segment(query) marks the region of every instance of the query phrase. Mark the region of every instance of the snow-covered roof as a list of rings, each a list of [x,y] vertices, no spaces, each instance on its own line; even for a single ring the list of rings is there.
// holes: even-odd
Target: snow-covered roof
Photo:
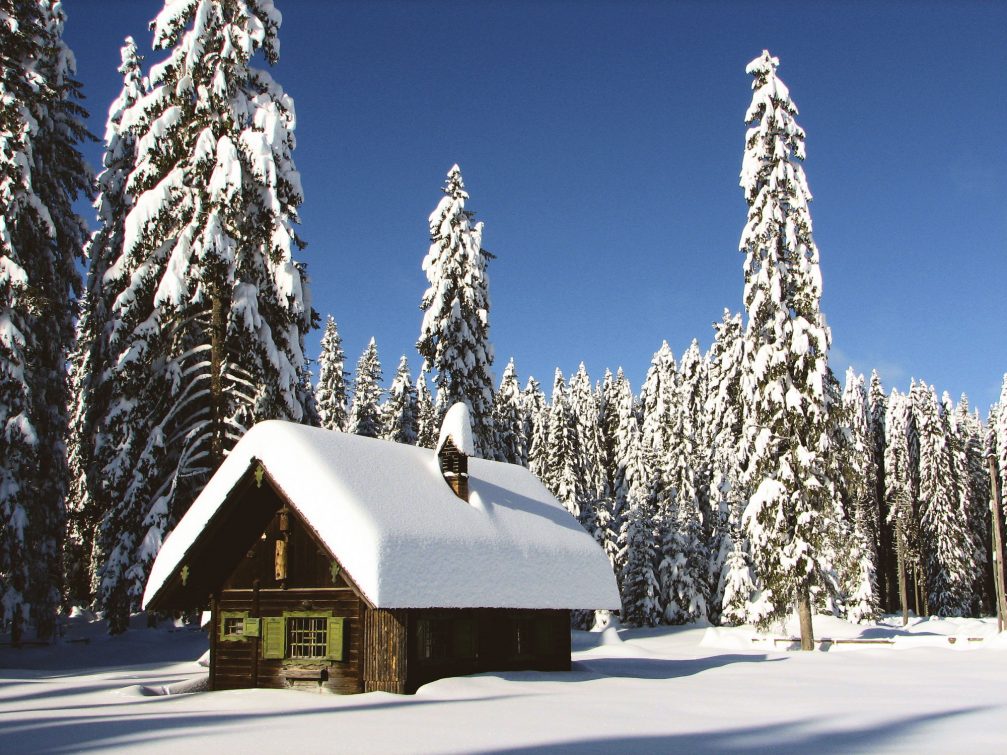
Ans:
[[[525,467],[472,458],[469,463],[469,502],[457,498],[442,476],[433,450],[273,420],[257,424],[237,444],[163,545],[152,567],[144,597],[145,607],[177,570],[211,518],[255,461],[260,462],[277,488],[319,536],[371,604],[378,608],[467,607],[594,609],[619,609],[620,603],[612,568],[600,547]]]
[[[436,448],[438,454],[448,439],[451,439],[456,449],[467,456],[475,456],[475,451],[470,413],[467,405],[459,401],[449,408],[443,419]]]

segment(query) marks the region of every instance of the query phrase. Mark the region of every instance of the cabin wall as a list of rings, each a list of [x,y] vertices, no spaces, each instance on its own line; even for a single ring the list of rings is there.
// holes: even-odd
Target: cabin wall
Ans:
[[[270,688],[295,688],[345,694],[363,692],[363,627],[364,604],[349,587],[309,589],[231,589],[222,591],[217,600],[213,623],[213,655],[211,667],[211,688],[217,690],[255,687]],[[248,612],[249,618],[281,617],[285,612],[331,612],[332,617],[343,617],[343,660],[324,660],[268,659],[263,657],[263,637],[248,637],[238,640],[224,640],[220,639],[221,617],[230,612]]]
[[[364,691],[383,691],[400,694],[406,693],[408,661],[408,611],[375,609],[366,611],[365,630]]]
[[[478,609],[413,609],[408,612],[408,654],[405,692],[411,693],[424,684],[441,678],[487,672],[515,670],[568,671],[571,665],[570,611],[566,610]]]

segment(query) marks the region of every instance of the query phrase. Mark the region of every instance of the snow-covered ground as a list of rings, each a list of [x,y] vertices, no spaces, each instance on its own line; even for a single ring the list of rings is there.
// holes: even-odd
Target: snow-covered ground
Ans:
[[[572,673],[508,673],[442,680],[423,687],[414,697],[379,693],[342,697],[290,691],[250,690],[210,693],[193,692],[205,678],[205,669],[193,662],[207,647],[202,631],[182,627],[138,628],[114,639],[103,635],[100,623],[71,622],[62,643],[50,647],[0,648],[0,753],[120,751],[141,752],[324,752],[702,752],[1003,751],[1007,737],[1007,635],[997,636],[992,620],[913,620],[905,630],[895,618],[866,628],[816,616],[816,635],[833,640],[814,653],[789,652],[784,640],[791,628],[763,636],[747,628],[727,629],[694,627],[574,633],[575,661]],[[864,643],[834,642],[841,639],[883,641]]]

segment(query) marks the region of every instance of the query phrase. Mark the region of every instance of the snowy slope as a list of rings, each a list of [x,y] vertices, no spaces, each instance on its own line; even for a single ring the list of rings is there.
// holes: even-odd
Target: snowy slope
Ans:
[[[990,636],[995,628],[989,621],[916,620],[904,633],[934,639],[933,645],[894,652],[882,646],[863,646],[855,652],[788,653],[753,645],[754,632],[747,628],[715,631],[694,627],[574,633],[574,670],[569,673],[518,672],[442,680],[423,687],[415,697],[375,693],[343,697],[288,691],[248,690],[195,694],[163,694],[191,687],[206,672],[195,664],[171,661],[179,649],[196,652],[190,631],[137,630],[116,638],[96,637],[90,645],[67,644],[51,649],[0,650],[0,752],[128,751],[132,753],[176,753],[185,747],[207,752],[318,752],[320,742],[338,742],[341,752],[544,752],[935,752],[1002,751],[1007,731],[1007,644]],[[861,627],[815,618],[823,634],[863,637],[900,636],[898,626]],[[76,672],[2,669],[21,660],[27,665],[37,653],[49,653],[46,668],[88,667],[87,656],[102,657],[104,666]],[[950,646],[948,633],[985,636],[984,642]],[[161,647],[159,663],[144,663],[155,647]],[[733,642],[732,650],[713,646]]]

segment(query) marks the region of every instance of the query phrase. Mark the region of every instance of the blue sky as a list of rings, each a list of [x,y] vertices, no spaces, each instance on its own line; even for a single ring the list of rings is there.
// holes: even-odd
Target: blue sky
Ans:
[[[736,249],[747,211],[738,182],[751,84],[744,67],[766,47],[778,58],[807,134],[806,172],[814,198],[811,208],[824,279],[823,310],[833,331],[832,369],[879,370],[887,390],[920,377],[955,396],[964,391],[983,412],[996,400],[1007,361],[1005,285],[1007,269],[1007,3],[1001,2],[419,2],[275,0],[283,15],[281,61],[272,72],[298,106],[296,162],[306,188],[301,228],[316,310],[337,318],[350,368],[374,335],[388,380],[403,352],[418,372],[419,301],[427,283],[419,266],[428,246],[426,222],[450,165],[460,163],[477,217],[485,223],[484,246],[497,256],[491,263],[491,329],[497,378],[512,355],[522,381],[534,374],[548,391],[556,366],[568,374],[583,360],[594,379],[622,365],[637,391],[653,353],[667,339],[677,357],[695,337],[706,350],[723,308],[741,309],[743,256]],[[95,133],[101,135],[108,104],[119,90],[118,47],[129,33],[154,62],[147,25],[162,3],[143,0],[64,0],[70,18],[64,36],[76,54]],[[309,352],[317,356],[319,332],[309,337]],[[97,165],[100,146],[88,151]]]

